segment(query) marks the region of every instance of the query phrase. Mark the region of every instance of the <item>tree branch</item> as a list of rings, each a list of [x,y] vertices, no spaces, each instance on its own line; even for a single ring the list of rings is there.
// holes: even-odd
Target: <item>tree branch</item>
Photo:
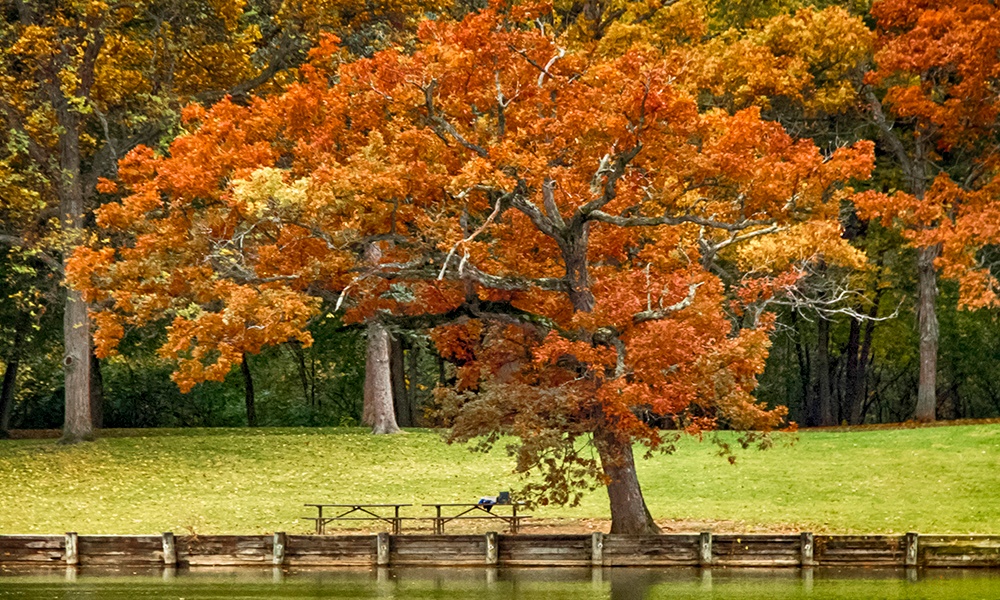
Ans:
[[[637,313],[633,317],[633,324],[637,325],[646,322],[665,318],[671,314],[688,307],[692,304],[695,297],[697,289],[704,283],[702,282],[689,285],[688,295],[680,301],[670,306],[664,307],[654,310],[648,310]]]

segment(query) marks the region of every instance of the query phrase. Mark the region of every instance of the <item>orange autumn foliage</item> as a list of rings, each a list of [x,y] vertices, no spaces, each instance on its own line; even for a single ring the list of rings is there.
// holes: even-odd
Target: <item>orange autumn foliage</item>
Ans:
[[[962,304],[972,309],[997,304],[1000,287],[982,253],[1000,240],[1000,182],[997,177],[997,133],[1000,122],[1000,98],[996,86],[1000,78],[1000,8],[986,0],[919,1],[881,0],[871,10],[878,23],[875,69],[867,74],[866,83],[884,90],[884,102],[896,122],[899,142],[896,152],[904,166],[905,188],[884,193],[870,192],[860,196],[858,204],[865,215],[900,225],[914,247],[940,249],[935,263],[944,277],[960,282]]]
[[[74,258],[71,276],[98,308],[100,353],[111,353],[127,325],[167,319],[169,339],[160,352],[181,364],[175,378],[183,388],[223,375],[237,354],[293,339],[310,343],[306,326],[324,297],[344,309],[347,322],[377,318],[430,327],[439,352],[458,366],[458,384],[438,394],[445,407],[456,407],[454,435],[460,439],[509,433],[520,437],[519,465],[561,473],[534,490],[545,501],[572,501],[578,480],[603,476],[595,459],[579,454],[578,438],[599,432],[624,444],[638,439],[653,448],[670,446],[658,425],[698,432],[722,426],[744,429],[779,427],[785,413],[758,405],[752,394],[767,355],[769,319],[736,331],[727,311],[731,297],[711,266],[745,244],[816,220],[829,224],[845,180],[868,177],[873,165],[872,145],[865,142],[825,156],[810,141],[796,140],[753,108],[738,112],[700,111],[692,95],[676,85],[671,62],[651,51],[634,50],[611,58],[563,49],[558,38],[524,19],[547,7],[528,5],[514,11],[499,5],[455,23],[424,21],[414,53],[391,49],[335,68],[318,60],[282,95],[240,106],[228,102],[187,112],[189,134],[178,138],[163,156],[145,148],[131,153],[119,167],[125,196],[98,211],[98,224],[127,243],[82,250]]]

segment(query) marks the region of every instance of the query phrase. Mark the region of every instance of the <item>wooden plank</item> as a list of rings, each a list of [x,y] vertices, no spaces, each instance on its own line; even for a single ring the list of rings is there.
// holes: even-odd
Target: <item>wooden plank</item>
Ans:
[[[724,566],[798,566],[801,562],[801,535],[770,535],[750,534],[748,535],[722,535],[714,536],[712,542],[712,564]]]
[[[903,566],[905,553],[905,536],[874,535],[868,536],[840,535],[815,535],[815,558],[818,565]]]
[[[590,535],[501,535],[499,539],[499,562],[504,565],[545,566],[587,566],[591,564],[592,539]]]
[[[114,536],[99,535],[95,536],[78,536],[77,544],[79,565],[163,565],[163,555],[162,538],[158,536]]]
[[[391,563],[395,566],[466,565],[482,565],[486,562],[489,542],[486,535],[402,535],[392,537]],[[500,535],[494,535],[495,551],[499,562]]]
[[[65,536],[3,535],[0,538],[0,564],[14,564],[18,563],[39,564],[52,564],[63,563],[65,558]]]
[[[368,535],[336,536],[293,535],[288,537],[285,555],[285,564],[295,566],[374,566],[376,549],[375,537]]]
[[[273,540],[271,536],[183,536],[176,539],[179,563],[195,566],[236,566],[250,564],[266,564],[272,557],[272,544]]]
[[[610,534],[603,536],[603,564],[610,566],[697,566],[699,562],[699,548],[700,536],[696,534],[675,534],[636,536],[628,535]]]
[[[959,568],[964,567],[993,568],[1000,567],[1000,536],[968,535],[964,536],[948,535],[929,536],[921,535],[919,539],[919,545],[920,565],[927,567],[944,567]]]

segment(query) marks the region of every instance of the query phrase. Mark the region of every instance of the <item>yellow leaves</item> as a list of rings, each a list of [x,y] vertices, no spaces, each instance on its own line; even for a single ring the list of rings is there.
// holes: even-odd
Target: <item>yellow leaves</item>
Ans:
[[[232,182],[232,201],[247,214],[259,219],[272,212],[274,215],[291,216],[298,213],[306,203],[309,181],[305,178],[296,180],[291,183],[285,183],[285,170],[269,167],[264,167],[253,171],[248,179],[238,179]]]
[[[47,59],[57,52],[57,43],[59,39],[59,33],[55,27],[35,25],[28,25],[23,28],[20,35],[9,50],[11,54],[21,55],[35,59]]]
[[[736,254],[738,264],[741,270],[750,272],[757,271],[777,273],[805,263],[815,263],[821,260],[831,265],[836,265],[858,270],[865,270],[867,263],[867,256],[862,251],[852,246],[841,236],[842,230],[839,220],[816,220],[792,225],[777,233],[751,239],[737,247]]]

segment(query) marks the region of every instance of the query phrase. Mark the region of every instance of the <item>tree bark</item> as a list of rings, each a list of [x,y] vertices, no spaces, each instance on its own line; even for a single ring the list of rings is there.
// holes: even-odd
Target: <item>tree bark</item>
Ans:
[[[817,321],[818,338],[817,342],[816,361],[817,380],[819,404],[819,425],[824,426],[837,425],[832,399],[830,380],[829,340],[830,326],[830,321],[820,315]]]
[[[10,420],[14,402],[14,396],[16,389],[16,381],[20,360],[20,352],[19,347],[22,342],[20,335],[15,336],[15,346],[11,354],[7,359],[2,384],[0,388],[0,438],[9,438]]]
[[[407,352],[408,372],[408,395],[407,399],[411,414],[411,419],[413,426],[423,426],[423,418],[418,409],[419,361],[419,348],[415,345],[411,345]]]
[[[920,368],[915,418],[922,422],[930,422],[936,420],[936,385],[937,357],[939,341],[939,330],[935,304],[937,296],[937,273],[934,262],[941,250],[937,245],[918,249],[918,315]]]
[[[798,323],[798,311],[793,309],[791,313],[791,321],[796,334],[794,343],[799,372],[801,396],[799,417],[806,426],[816,425],[818,421],[816,417],[818,413],[814,405],[811,382],[811,362],[808,349],[803,342],[804,334]]]
[[[607,486],[612,518],[612,523],[610,533],[639,535],[644,534],[657,534],[662,532],[654,521],[645,503],[637,476],[632,448],[630,442],[601,426],[594,434],[594,439],[601,461],[603,470],[609,481]]]
[[[855,379],[849,383],[848,393],[850,400],[849,406],[850,410],[849,422],[853,425],[858,425],[863,423],[865,416],[865,404],[866,396],[865,392],[867,379],[869,360],[873,339],[874,330],[882,291],[880,289],[876,294],[873,304],[868,314],[868,320],[866,324],[857,362],[857,370]]]
[[[402,340],[394,336],[390,336],[390,372],[393,400],[397,424],[401,427],[409,427],[413,426],[407,393],[404,349]]]
[[[245,400],[247,423],[248,427],[257,427],[257,419],[255,403],[255,393],[252,373],[250,369],[248,354],[244,353],[242,356],[241,369],[244,382]]]
[[[64,342],[65,352],[63,361],[65,378],[65,419],[62,439],[62,443],[75,443],[93,438],[94,433],[91,409],[90,384],[91,375],[89,318],[87,312],[87,306],[77,290],[68,290],[64,318]]]
[[[401,432],[396,421],[393,401],[390,362],[389,334],[385,326],[373,319],[368,323],[367,332],[366,361],[364,391],[363,423],[372,427],[372,434],[390,434]]]
[[[96,355],[91,347],[90,384],[90,395],[91,413],[93,428],[96,430],[103,428],[104,406],[104,395],[103,376],[100,359]]]

